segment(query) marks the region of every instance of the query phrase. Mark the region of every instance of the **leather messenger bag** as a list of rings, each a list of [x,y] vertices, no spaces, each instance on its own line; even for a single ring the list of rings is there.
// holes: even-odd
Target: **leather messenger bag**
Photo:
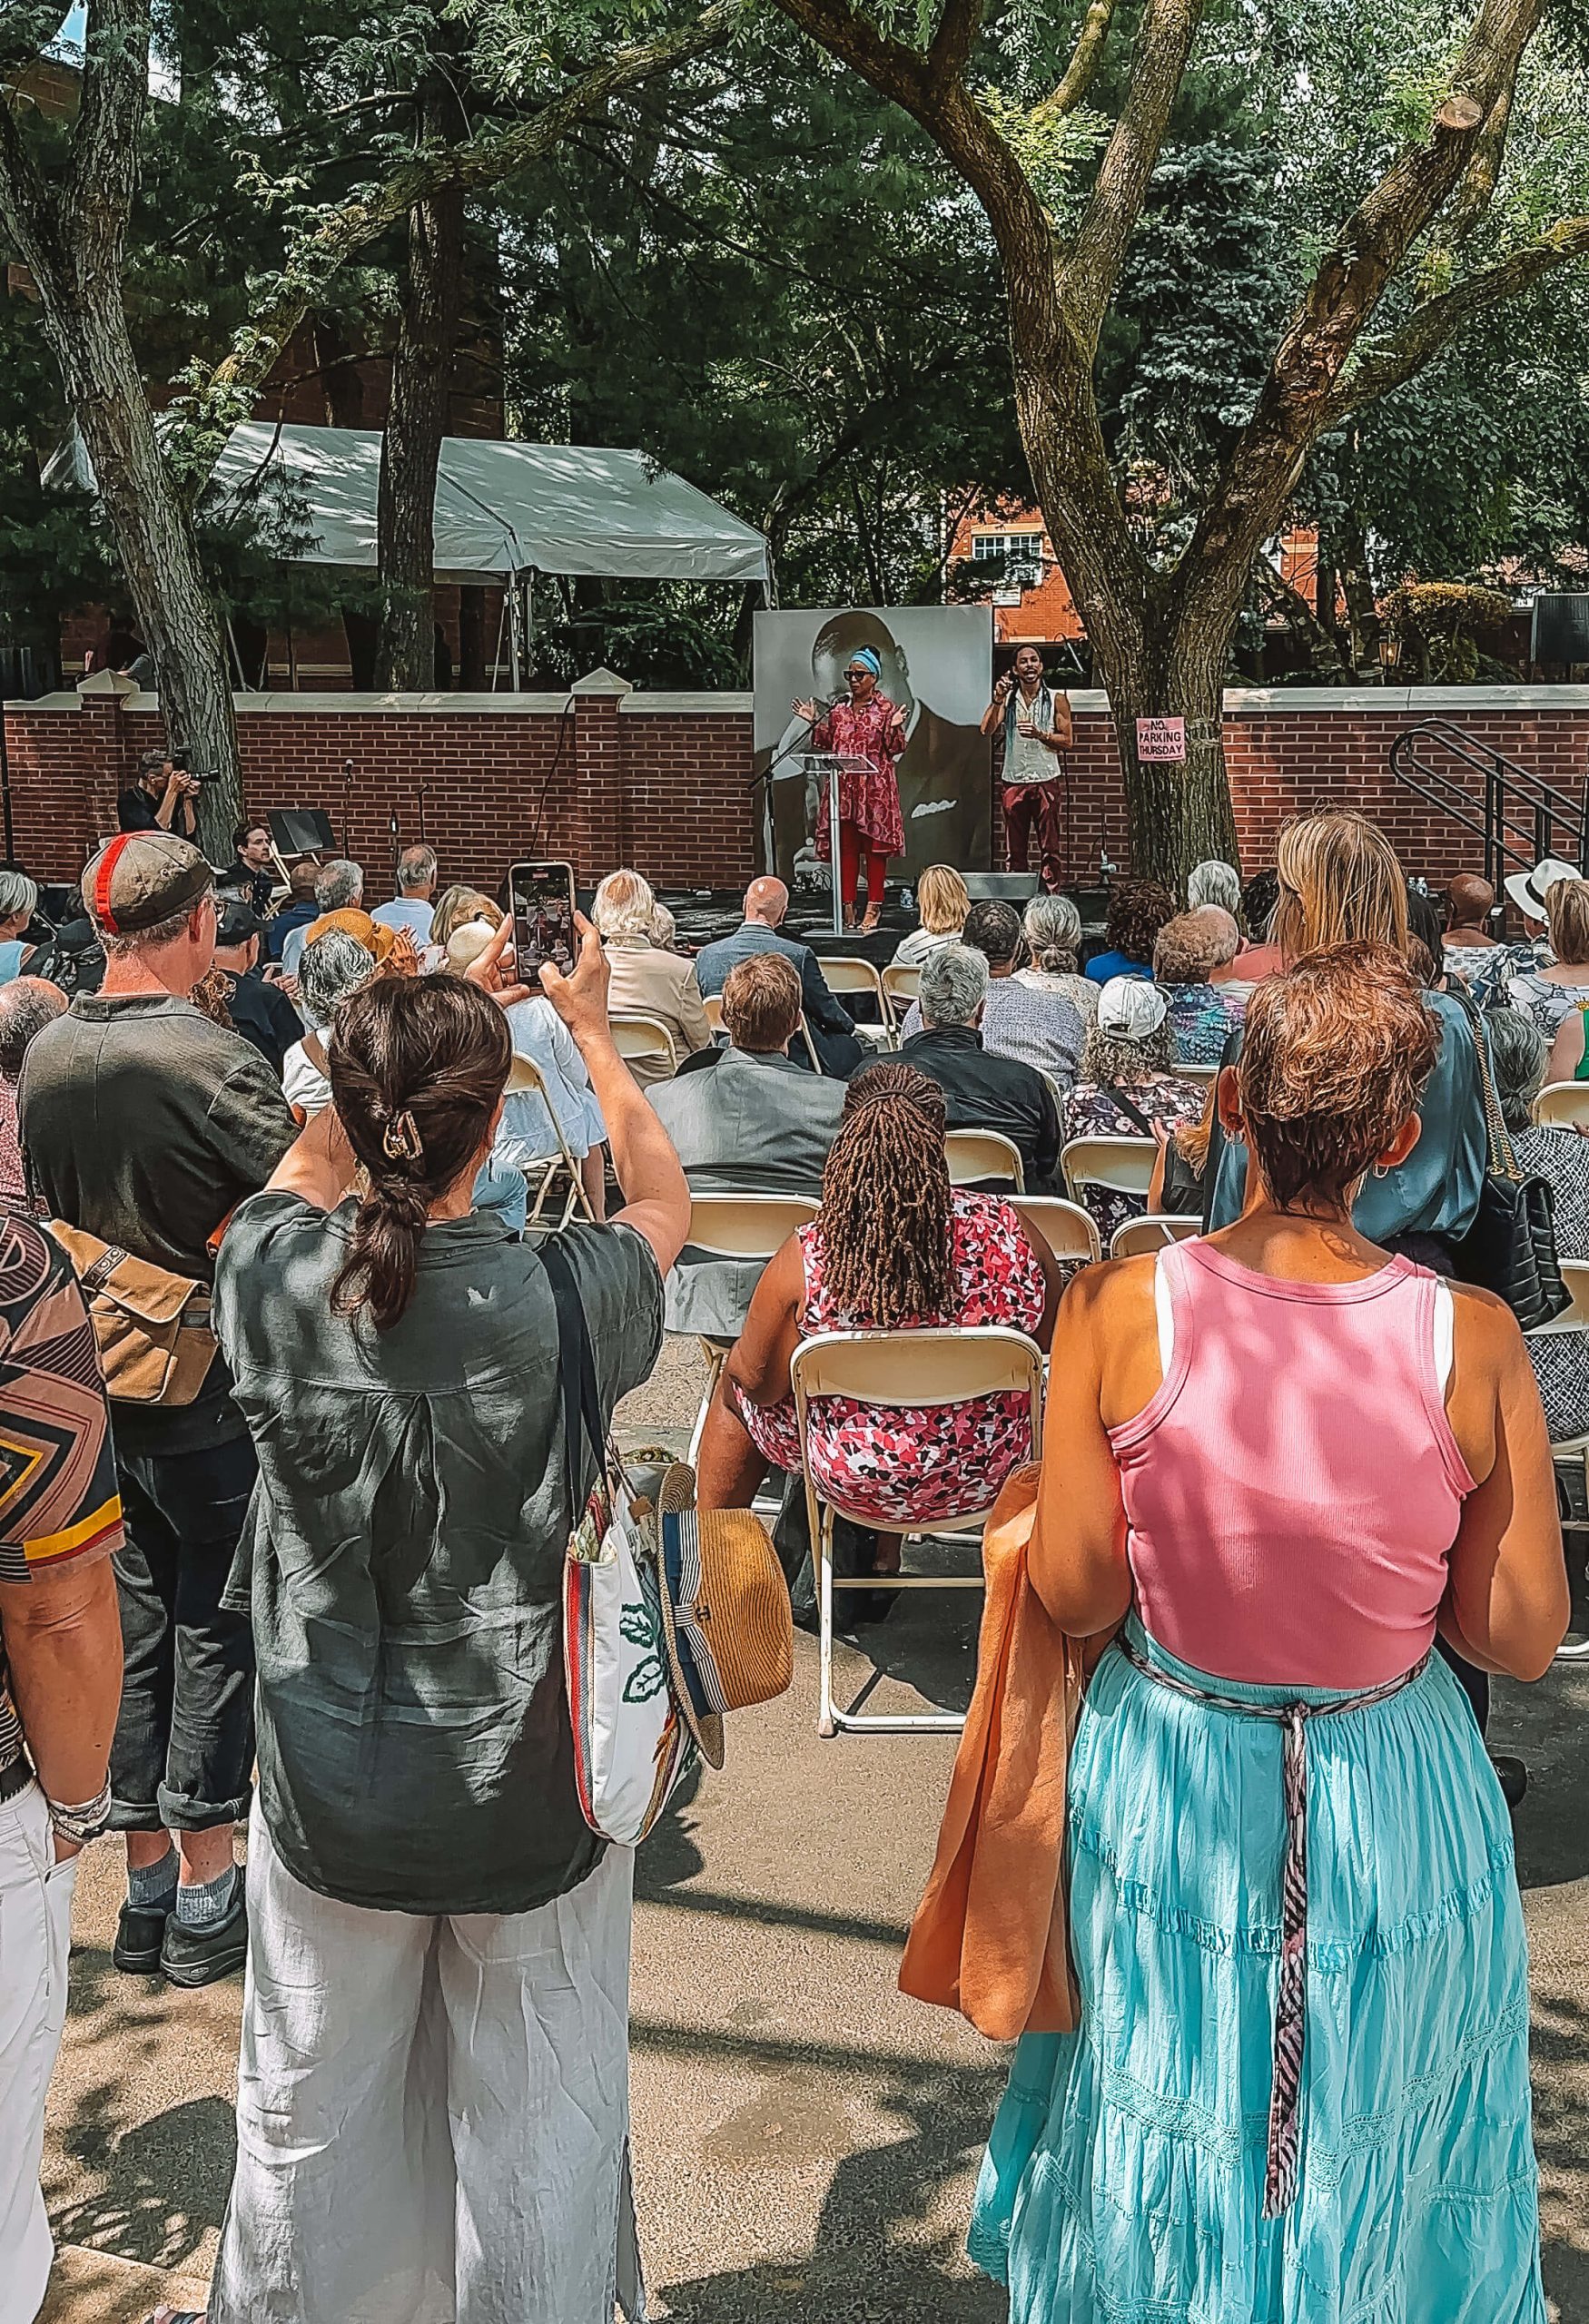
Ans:
[[[211,1295],[206,1285],[137,1258],[86,1231],[53,1219],[48,1227],[71,1259],[86,1299],[108,1393],[113,1400],[140,1404],[178,1407],[192,1403],[202,1390],[218,1349],[211,1325]]]

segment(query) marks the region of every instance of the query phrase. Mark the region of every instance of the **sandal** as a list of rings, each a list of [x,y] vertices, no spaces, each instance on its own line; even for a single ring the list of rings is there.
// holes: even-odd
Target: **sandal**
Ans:
[[[881,913],[881,905],[869,905],[860,922],[859,933],[865,934],[874,933],[880,924]]]

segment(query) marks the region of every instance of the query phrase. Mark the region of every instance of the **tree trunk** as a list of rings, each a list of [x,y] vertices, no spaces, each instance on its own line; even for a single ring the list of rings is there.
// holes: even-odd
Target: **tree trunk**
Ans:
[[[378,689],[424,691],[434,684],[434,501],[440,446],[447,430],[451,378],[461,308],[464,205],[462,188],[449,185],[415,203],[409,214],[409,281],[394,356],[380,474],[378,530],[381,602],[376,675]],[[439,105],[426,102],[427,126]]]
[[[1108,689],[1127,801],[1130,868],[1137,875],[1160,880],[1179,896],[1184,893],[1187,875],[1197,863],[1211,858],[1240,863],[1223,749],[1222,710],[1228,640],[1209,638],[1184,621],[1156,627],[1148,639],[1129,644],[1123,651],[1095,639],[1094,651]],[[1184,760],[1163,760],[1141,755],[1139,720],[1184,719]]]
[[[192,525],[160,448],[119,301],[110,312],[84,302],[69,318],[44,308],[43,320],[59,364],[66,397],[86,448],[143,642],[152,656],[169,746],[186,753],[192,770],[220,778],[202,786],[198,802],[199,842],[214,862],[229,862],[231,832],[242,814],[238,736],[221,625],[201,563]]]

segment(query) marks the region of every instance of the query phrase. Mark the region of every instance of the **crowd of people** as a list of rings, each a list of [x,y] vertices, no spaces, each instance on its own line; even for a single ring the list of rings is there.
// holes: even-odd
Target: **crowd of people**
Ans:
[[[1525,1772],[1485,1751],[1490,1673],[1540,1677],[1569,1619],[1551,1447],[1589,1433],[1589,1349],[1576,1332],[1525,1340],[1504,1303],[1460,1279],[1490,1160],[1490,1092],[1523,1172],[1550,1187],[1560,1256],[1589,1258],[1589,1144],[1531,1117],[1545,1076],[1584,1077],[1589,881],[1550,861],[1507,886],[1524,929],[1508,941],[1486,883],[1464,876],[1438,910],[1360,817],[1311,816],[1283,832],[1271,874],[1199,864],[1181,890],[1117,879],[1093,950],[1070,896],[975,901],[952,866],[931,868],[894,964],[917,989],[903,1021],[854,1013],[786,924],[784,884],[753,881],[739,929],[689,957],[646,880],[627,866],[601,880],[573,970],[520,980],[501,906],[410,846],[383,901],[344,859],[275,871],[265,827],[245,819],[219,875],[187,837],[191,782],[152,763],[81,883],[84,937],[30,944],[37,890],[0,874],[0,1294],[8,1334],[0,1431],[14,1465],[0,1504],[1,2324],[33,2324],[52,2262],[37,2170],[80,1848],[108,1829],[125,1849],[115,1968],[191,1989],[245,1969],[236,2169],[209,2302],[211,2324],[601,2324],[642,2312],[628,2152],[627,2001],[632,1854],[596,1836],[577,1783],[560,1630],[564,1558],[589,1512],[564,1419],[558,1314],[529,1189],[563,1167],[572,1217],[556,1237],[585,1320],[597,1441],[673,1329],[715,1341],[723,1358],[699,1434],[699,1512],[743,1511],[778,1480],[777,1545],[799,1620],[814,1615],[803,1478],[844,1506],[856,1621],[886,1613],[904,1539],[1034,1475],[1029,1579],[1048,1620],[1097,1650],[1071,1742],[1064,1856],[1080,2024],[1033,2024],[1019,2045],[979,2181],[970,2245],[1022,2324],[1189,2316],[1317,2314],[1545,2323],[1528,2099],[1526,1970],[1508,1822]],[[1041,1444],[1024,1393],[913,1406],[827,1395],[798,1415],[791,1366],[813,1333],[1012,1330],[1049,1360]],[[1063,1192],[1066,1143],[1100,1135],[1151,1144],[1153,1188],[1084,1187],[1101,1240],[1150,1205],[1200,1229],[1148,1256],[1068,1273],[1006,1184],[955,1184],[946,1141],[957,1128],[1003,1134],[1029,1193]],[[765,1265],[690,1246],[692,1194],[803,1195],[812,1210]],[[998,709],[1010,787],[1043,787],[1065,727],[1040,675],[1021,669]],[[613,1028],[627,1016],[663,1028],[667,1047],[626,1064]]]

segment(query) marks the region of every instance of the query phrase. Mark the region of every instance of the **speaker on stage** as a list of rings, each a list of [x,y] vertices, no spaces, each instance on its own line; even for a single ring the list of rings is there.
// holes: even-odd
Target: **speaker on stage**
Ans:
[[[997,900],[1022,905],[1037,893],[1041,877],[1037,872],[989,872],[967,871],[962,874],[967,892],[972,901]]]
[[[1542,593],[1533,602],[1530,656],[1535,663],[1589,664],[1589,592]]]

